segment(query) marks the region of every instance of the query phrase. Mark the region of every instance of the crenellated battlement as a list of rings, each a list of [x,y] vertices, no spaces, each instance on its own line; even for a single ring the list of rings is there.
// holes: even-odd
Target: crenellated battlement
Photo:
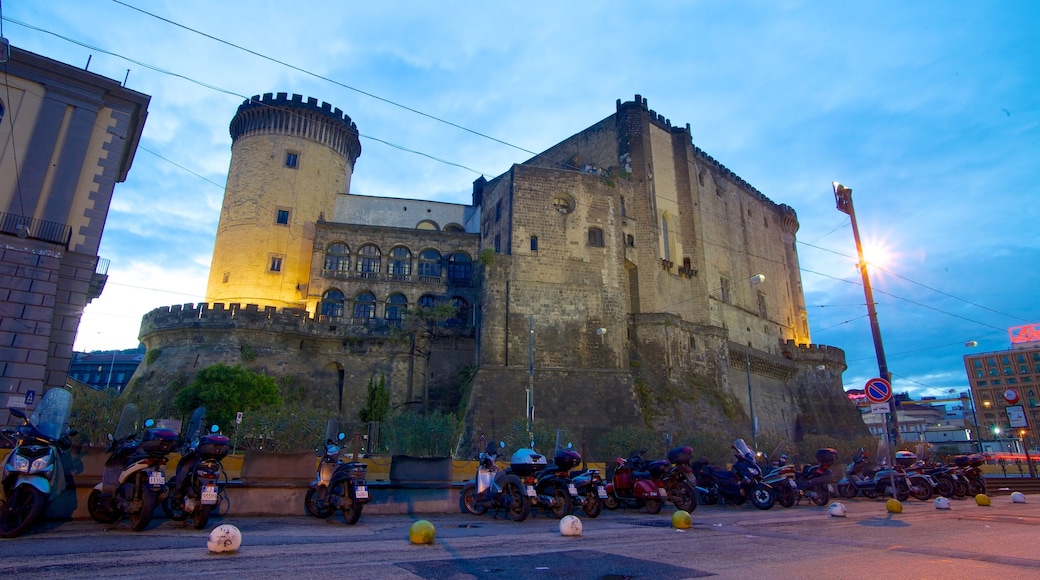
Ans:
[[[256,304],[224,303],[202,303],[157,307],[142,317],[142,333],[179,327],[203,324],[218,326],[233,322],[238,325],[262,324],[266,326],[303,328],[316,325],[318,321],[305,310],[286,308],[280,309],[269,306],[260,306]]]
[[[306,138],[326,145],[348,158],[352,164],[362,153],[356,125],[343,111],[324,101],[319,104],[317,98],[309,97],[305,101],[303,95],[280,92],[253,96],[241,104],[228,128],[233,142],[241,137],[257,134],[269,134],[276,133]]]
[[[814,344],[798,344],[793,340],[784,340],[781,348],[783,357],[798,361],[827,362],[845,364],[845,354],[844,350],[833,346]]]

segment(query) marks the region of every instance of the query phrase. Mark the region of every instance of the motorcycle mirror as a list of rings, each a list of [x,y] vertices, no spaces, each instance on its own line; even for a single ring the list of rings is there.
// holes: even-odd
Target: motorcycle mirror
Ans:
[[[571,449],[573,448],[573,444],[570,442],[568,442],[567,445],[567,449]]]
[[[79,434],[78,430],[74,429],[70,429],[67,434],[67,436],[74,436],[79,435]]]
[[[21,410],[16,408],[11,408],[10,410],[9,408],[10,415],[24,420],[26,417],[25,413]]]
[[[341,431],[338,435],[338,440],[342,441],[345,437],[345,434],[342,432]]]
[[[504,441],[500,441],[499,446],[503,449],[505,448],[505,444]]]
[[[155,421],[152,419],[147,419],[144,424],[145,428],[151,428],[155,426]]]
[[[114,441],[114,437],[113,434],[109,433],[107,436],[108,440],[110,441]]]
[[[211,426],[210,431],[212,433],[218,433],[219,431],[219,426],[215,424]]]

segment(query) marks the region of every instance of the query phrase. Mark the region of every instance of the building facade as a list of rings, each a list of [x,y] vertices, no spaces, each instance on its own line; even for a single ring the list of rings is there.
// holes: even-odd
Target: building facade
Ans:
[[[142,389],[189,379],[191,370],[217,362],[236,363],[245,344],[259,355],[250,365],[306,385],[316,403],[351,420],[362,401],[370,374],[386,374],[393,407],[415,403],[447,410],[464,409],[470,435],[496,437],[528,415],[592,441],[613,427],[647,425],[676,434],[699,429],[748,437],[753,426],[795,440],[806,433],[863,434],[863,424],[841,388],[844,354],[840,349],[811,344],[795,245],[798,217],[791,207],[775,203],[693,144],[689,125],[680,128],[650,109],[643,97],[617,102],[614,114],[495,178],[474,181],[471,205],[350,195],[349,178],[360,153],[353,121],[327,104],[281,93],[255,97],[242,105],[231,123],[232,159],[205,304],[158,308],[142,320],[141,342],[163,354],[137,372]],[[441,303],[456,307],[450,319],[417,327],[404,316],[405,309]]]
[[[145,122],[149,96],[122,87],[119,82],[13,47],[9,60],[0,64],[0,212],[0,344],[0,424],[12,423],[7,408],[32,409],[45,390],[65,385],[75,337],[85,304],[102,293],[109,263],[96,255],[116,184],[126,180]]]
[[[988,451],[1020,452],[1026,444],[1030,450],[1040,447],[1038,443],[1040,420],[1040,323],[1009,328],[1010,348],[1004,351],[967,354],[963,358],[984,448]]]

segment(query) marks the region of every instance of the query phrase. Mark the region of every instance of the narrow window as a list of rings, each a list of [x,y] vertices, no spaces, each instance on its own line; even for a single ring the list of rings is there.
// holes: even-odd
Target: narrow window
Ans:
[[[290,211],[286,209],[278,209],[276,215],[276,223],[280,225],[288,225],[289,223]]]
[[[588,244],[593,247],[604,247],[604,237],[603,230],[597,227],[591,227],[588,231]]]
[[[727,304],[731,303],[730,288],[730,280],[725,277],[720,277],[720,291],[721,289],[722,302],[727,303]]]
[[[290,151],[286,153],[285,164],[286,167],[295,169],[298,165],[298,153]]]
[[[272,255],[270,258],[270,264],[269,271],[274,272],[280,272],[282,267],[283,256],[277,255]]]
[[[531,236],[530,241],[530,248],[532,252],[537,252],[538,250],[538,237],[536,236]]]
[[[766,298],[764,293],[758,291],[758,306],[759,316],[766,319],[767,315]]]
[[[501,253],[501,249],[500,245],[501,243],[501,239],[500,234],[496,234],[494,238],[494,249],[495,253]]]
[[[501,206],[502,204],[500,199],[496,204],[495,211],[495,221],[497,224],[500,220],[501,216]]]

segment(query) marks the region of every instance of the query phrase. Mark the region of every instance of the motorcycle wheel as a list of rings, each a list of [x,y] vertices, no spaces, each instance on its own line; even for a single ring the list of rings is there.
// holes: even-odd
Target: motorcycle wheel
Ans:
[[[156,493],[144,482],[141,489],[141,510],[129,514],[129,520],[133,530],[138,531],[144,530],[151,522],[156,506]]]
[[[910,494],[916,499],[920,501],[928,501],[934,496],[934,489],[930,483],[925,479],[921,477],[910,478]]]
[[[215,505],[199,505],[196,510],[191,516],[193,526],[196,530],[200,530],[204,528],[208,522],[212,510]]]
[[[172,491],[162,503],[162,509],[169,518],[174,521],[184,521],[188,518],[189,514],[184,511],[184,497]]]
[[[645,508],[649,514],[654,515],[660,513],[663,506],[663,501],[659,499],[647,499],[644,503]]]
[[[783,485],[782,482],[777,493],[777,503],[785,508],[793,507],[797,501],[796,492],[788,485]]]
[[[951,478],[947,477],[938,477],[936,481],[936,492],[942,496],[948,498],[950,498],[954,496],[955,485]]]
[[[969,478],[967,482],[968,492],[971,496],[973,496],[986,493],[986,487],[984,482],[977,478]]]
[[[837,492],[842,498],[849,499],[853,499],[857,495],[857,491],[855,487],[850,484],[839,484],[837,488]]]
[[[677,510],[683,510],[689,512],[695,511],[697,505],[695,488],[687,482],[682,481],[672,487],[669,491],[669,498]]]
[[[614,496],[612,494],[608,493],[606,498],[603,499],[603,507],[607,508],[607,509],[612,511],[617,509],[620,505],[618,499]]]
[[[565,516],[571,514],[573,510],[573,500],[567,489],[560,485],[553,485],[553,502],[550,511],[555,518],[561,519]]]
[[[310,516],[321,519],[326,519],[333,515],[333,509],[327,502],[323,505],[320,504],[317,496],[317,490],[314,488],[309,488],[305,496],[305,513]]]
[[[595,518],[599,516],[604,505],[604,501],[599,497],[595,489],[585,490],[583,495],[582,510],[589,518]]]
[[[508,502],[507,517],[514,521],[519,522],[526,520],[529,516],[531,507],[518,478],[514,476],[503,483],[502,492],[502,499],[506,502]]]
[[[896,489],[895,498],[897,501],[904,502],[908,500],[911,494],[910,487],[905,480],[897,480],[895,485]]]
[[[712,487],[709,491],[705,492],[698,492],[700,497],[699,503],[706,505],[716,505],[719,500],[719,494],[716,488]]]
[[[112,524],[118,521],[122,518],[122,512],[115,508],[114,503],[111,499],[106,500],[101,494],[100,490],[95,489],[89,494],[87,502],[88,513],[94,521],[104,524]]]
[[[477,505],[476,499],[477,493],[475,484],[465,484],[460,494],[459,502],[462,513],[468,513],[474,515],[482,515],[486,512],[487,508],[481,505]]]
[[[0,538],[13,538],[24,532],[38,519],[42,516],[45,506],[46,498],[40,491],[30,485],[22,485],[17,487],[0,509]]]
[[[965,497],[968,493],[969,489],[967,483],[962,476],[955,482],[954,497],[961,498]]]
[[[751,498],[752,504],[758,509],[763,510],[767,510],[773,507],[777,500],[777,495],[775,491],[766,485],[758,484],[752,489]]]
[[[352,500],[349,507],[343,509],[343,515],[345,523],[349,525],[353,525],[357,523],[361,515],[363,503],[362,504],[356,500]]]
[[[810,491],[810,498],[814,505],[819,506],[824,506],[828,504],[830,499],[830,493],[826,485],[815,485]]]

